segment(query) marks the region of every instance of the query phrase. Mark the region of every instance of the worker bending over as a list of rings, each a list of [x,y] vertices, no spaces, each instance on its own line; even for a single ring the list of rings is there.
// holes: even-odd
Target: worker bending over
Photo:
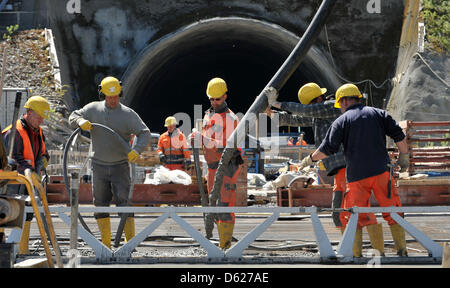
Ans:
[[[167,131],[160,136],[158,143],[158,150],[157,150],[160,161],[167,168],[171,170],[186,170],[190,169],[192,165],[190,157],[190,152],[187,143],[186,138],[179,128],[176,128],[177,122],[176,118],[172,116],[166,118],[165,123],[165,127],[167,127]]]
[[[45,144],[45,138],[41,126],[44,120],[49,118],[50,106],[47,100],[40,96],[32,96],[26,102],[24,106],[26,111],[16,123],[16,133],[15,137],[12,157],[18,173],[23,174],[27,168],[40,175],[41,169],[45,169],[48,163],[49,157]],[[33,213],[27,213],[23,227],[18,249],[18,254],[29,254],[28,244],[29,240],[31,222],[33,218]],[[24,185],[12,184],[14,185],[8,185],[7,194],[22,194],[27,193],[26,189]],[[2,132],[6,146],[8,152],[12,133],[12,125],[8,125]]]
[[[400,151],[397,164],[404,170],[409,166],[409,155],[405,135],[397,123],[386,111],[371,107],[366,107],[358,102],[362,96],[358,88],[352,84],[345,84],[336,91],[336,100],[335,107],[340,108],[343,114],[332,124],[319,148],[313,153],[302,160],[304,165],[310,165],[314,162],[338,152],[341,144],[343,144],[347,167],[347,194],[344,199],[344,208],[350,208],[355,206],[367,208],[372,190],[381,207],[401,206],[400,198],[388,165],[391,163],[386,147],[386,135],[392,138]],[[389,223],[398,256],[407,256],[405,233],[402,227],[393,220],[389,213],[383,213],[383,218]],[[362,243],[362,227],[376,224],[376,222],[364,213],[360,212],[355,240]],[[376,244],[372,243],[373,248],[379,250],[380,254],[384,255],[384,243],[382,229],[379,223]]]
[[[225,81],[220,78],[213,78],[208,82],[206,93],[210,100],[211,106],[205,113],[201,137],[201,144],[204,152],[204,156],[208,166],[207,183],[208,193],[211,193],[214,183],[215,177],[223,151],[226,146],[227,140],[238,125],[239,119],[228,107],[226,102],[228,89]],[[226,167],[226,171],[218,200],[218,206],[230,207],[235,206],[236,196],[236,187],[237,179],[240,169],[240,165],[244,163],[241,154],[241,149],[237,149],[231,160]],[[219,236],[219,248],[224,249],[228,249],[231,245],[232,236],[235,222],[235,217],[234,213],[220,213],[216,222]],[[190,137],[196,137],[194,132]]]
[[[117,206],[129,206],[128,197],[131,183],[129,162],[134,163],[149,141],[151,136],[150,131],[135,111],[119,102],[120,98],[123,93],[121,83],[115,77],[105,77],[99,86],[99,96],[101,101],[95,101],[86,105],[81,109],[72,112],[69,118],[69,122],[73,128],[79,127],[83,130],[91,132],[92,150],[93,189],[94,205],[98,207],[105,207],[109,206],[113,196]],[[103,244],[111,248],[111,235],[110,218],[108,213],[95,213]],[[114,130],[128,144],[133,134],[138,138],[131,151],[122,145],[116,135],[100,127],[92,126],[92,123],[102,124]],[[129,214],[124,227],[126,241],[135,236],[134,214]]]

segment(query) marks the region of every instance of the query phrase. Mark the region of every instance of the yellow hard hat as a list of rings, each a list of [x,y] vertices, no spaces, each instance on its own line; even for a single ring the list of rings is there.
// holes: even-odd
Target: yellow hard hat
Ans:
[[[340,99],[344,97],[356,97],[361,98],[363,97],[360,91],[356,85],[352,84],[345,84],[338,88],[338,90],[336,92],[336,101],[334,107],[337,108],[341,108],[341,106],[339,103]]]
[[[170,116],[166,118],[165,121],[165,127],[171,126],[173,125],[177,125],[177,121],[175,117],[171,116]]]
[[[101,82],[100,86],[101,86],[100,92],[101,92],[106,96],[115,96],[120,94],[122,88],[120,82],[117,78],[110,76],[104,78]]]
[[[214,98],[214,99],[222,97],[227,91],[227,87],[226,83],[223,79],[219,78],[212,78],[208,83],[206,93],[209,98]]]
[[[325,88],[320,88],[318,84],[314,83],[307,83],[300,88],[298,92],[298,96],[299,100],[302,104],[310,104],[312,100],[326,93],[327,89]]]
[[[39,115],[45,119],[49,119],[50,106],[48,101],[44,98],[40,96],[31,96],[26,102],[24,106],[24,108],[30,109],[34,111]]]

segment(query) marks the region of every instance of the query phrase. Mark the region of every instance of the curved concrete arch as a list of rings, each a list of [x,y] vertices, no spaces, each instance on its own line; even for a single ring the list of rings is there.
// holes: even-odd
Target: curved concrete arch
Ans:
[[[187,114],[193,114],[193,104],[208,104],[205,94],[206,84],[213,77],[221,77],[226,80],[230,91],[230,107],[237,113],[245,113],[255,97],[279,68],[300,38],[278,25],[258,20],[238,17],[227,17],[225,18],[212,18],[191,24],[163,37],[147,46],[132,60],[121,78],[124,86],[125,96],[121,102],[134,108],[151,127],[161,126],[160,123],[154,123],[158,118],[148,110],[158,112],[160,118],[180,112],[182,106]],[[303,63],[280,92],[280,97],[295,101],[298,88],[305,83],[313,81],[327,88],[332,93],[340,83],[332,71],[331,64],[318,47],[312,46]],[[239,102],[236,101],[235,95],[239,96]]]

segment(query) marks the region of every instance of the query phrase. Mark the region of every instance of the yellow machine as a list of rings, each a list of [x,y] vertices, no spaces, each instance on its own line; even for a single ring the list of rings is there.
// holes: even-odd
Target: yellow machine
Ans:
[[[47,240],[47,236],[44,227],[43,220],[40,213],[38,204],[35,197],[35,187],[39,194],[49,230],[49,237],[51,241],[55,255],[58,268],[63,268],[61,257],[59,253],[59,247],[56,239],[46,196],[45,192],[40,182],[37,174],[31,172],[28,168],[25,172],[25,176],[20,174],[16,171],[10,171],[0,170],[0,181],[7,180],[9,184],[23,184],[27,189],[36,219],[39,230],[46,255],[49,268],[54,268],[52,256]],[[7,202],[12,203],[17,202],[11,205],[12,209],[9,215],[21,215],[23,216],[24,204],[18,203],[15,199],[0,195],[0,198],[4,199],[8,199]],[[22,226],[22,222],[17,226],[17,218],[0,225],[1,228]]]

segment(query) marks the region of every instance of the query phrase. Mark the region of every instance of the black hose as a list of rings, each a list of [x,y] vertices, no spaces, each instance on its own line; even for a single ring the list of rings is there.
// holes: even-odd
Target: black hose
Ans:
[[[298,67],[304,58],[321,31],[337,0],[323,0],[319,8],[307,29],[291,53],[277,72],[265,87],[271,87],[279,91]],[[248,119],[253,115],[257,115],[265,110],[268,106],[267,92],[265,88],[257,97],[228,139],[226,146],[223,152],[216,172],[213,186],[209,198],[209,206],[215,206],[220,194],[220,190],[222,186],[225,173],[225,169],[235,153],[236,149],[240,146],[243,141],[246,122],[249,122],[249,129],[254,127],[255,123]],[[211,217],[209,213],[207,217]]]
[[[74,131],[70,136],[65,146],[63,156],[63,174],[65,186],[67,192],[69,197],[70,200],[71,198],[71,194],[68,177],[67,168],[67,156],[71,145],[74,138],[79,132],[82,128],[78,128],[74,130]],[[115,131],[108,127],[104,125],[96,123],[91,123],[92,126],[95,126],[100,127],[109,131],[115,135],[117,136],[117,137],[128,151],[130,148],[127,142],[121,137]],[[91,234],[93,234],[83,219],[80,213],[78,213],[78,218],[83,227],[84,228]]]

